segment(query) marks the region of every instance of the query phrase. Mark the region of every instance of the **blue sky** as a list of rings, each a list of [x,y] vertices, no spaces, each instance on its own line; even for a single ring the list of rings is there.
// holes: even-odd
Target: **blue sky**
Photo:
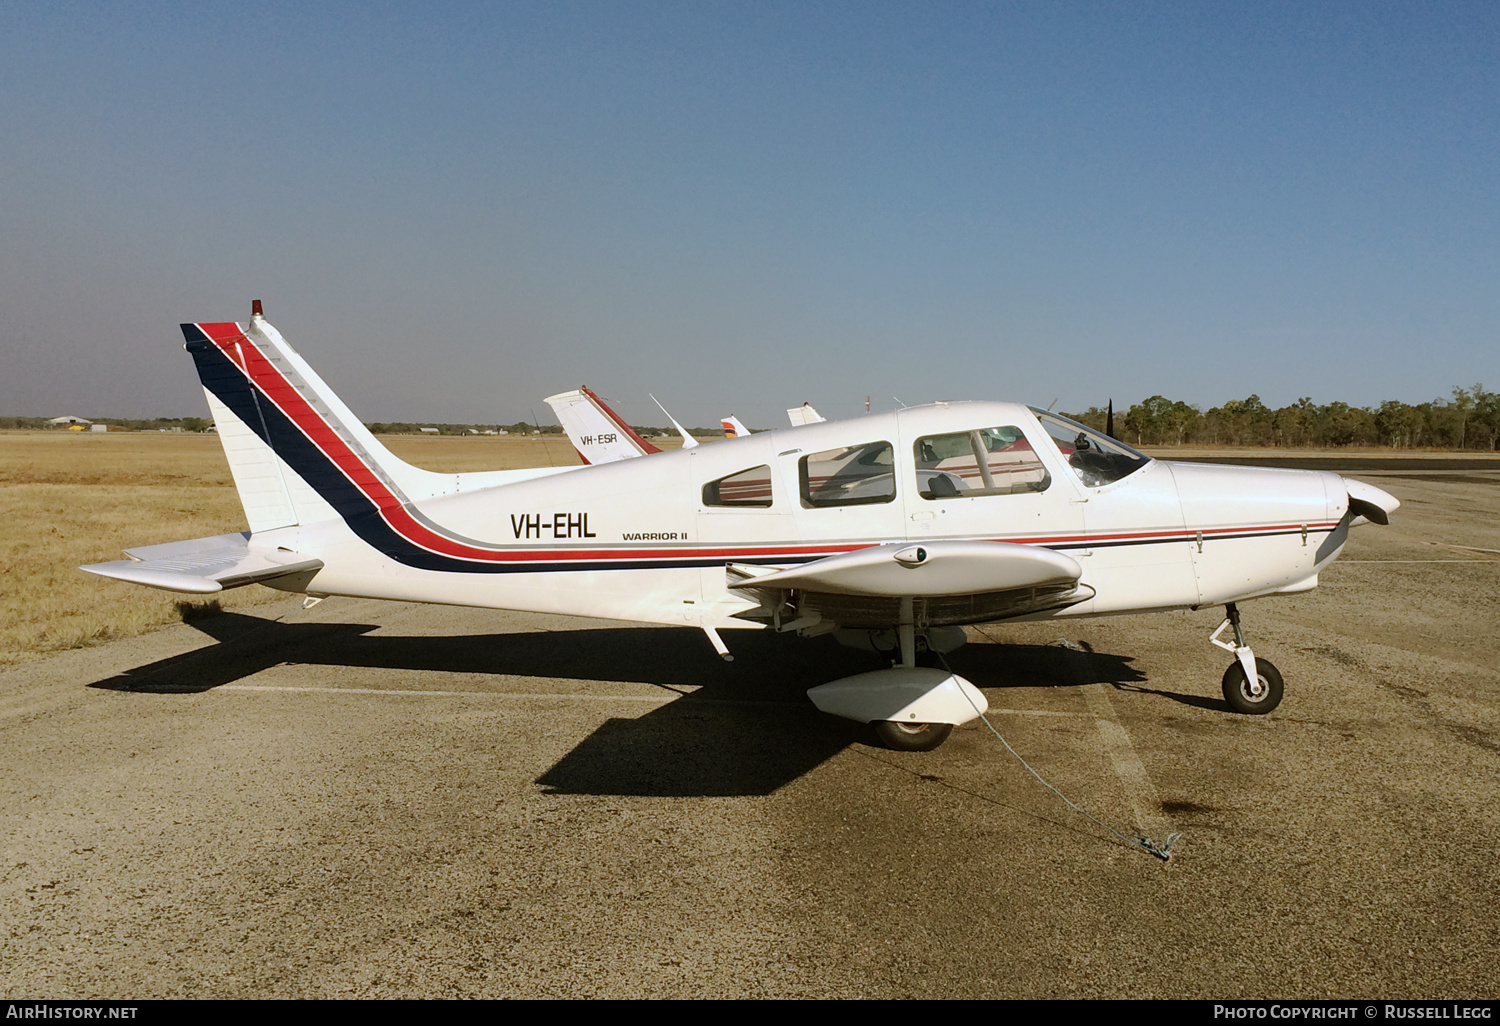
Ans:
[[[538,4],[7,4],[0,8],[0,414],[201,415],[204,407],[176,322],[246,318],[252,297],[363,419],[510,422],[543,412],[542,396],[587,383],[637,423],[660,423],[647,392],[695,425],[734,411],[754,427],[780,426],[784,408],[806,400],[833,415],[941,398],[1008,398],[1074,409],[1162,394],[1206,407],[1257,392],[1267,403],[1425,401],[1478,381],[1500,386],[1500,8],[1493,4],[1225,3],[552,3]]]

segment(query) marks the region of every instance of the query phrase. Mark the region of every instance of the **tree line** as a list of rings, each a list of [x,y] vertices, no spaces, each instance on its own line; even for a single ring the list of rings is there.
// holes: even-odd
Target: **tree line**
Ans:
[[[140,419],[95,417],[89,419],[93,424],[111,425],[133,431],[165,431],[202,432],[212,425],[212,420],[202,417],[165,417]],[[0,429],[21,430],[36,430],[51,429],[55,427],[48,418],[34,417],[0,417]]]
[[[1115,436],[1132,445],[1203,445],[1309,447],[1382,446],[1397,449],[1424,447],[1500,451],[1500,396],[1476,384],[1470,388],[1453,388],[1452,398],[1411,405],[1392,399],[1371,407],[1356,407],[1340,401],[1319,406],[1307,396],[1279,409],[1271,409],[1256,395],[1229,401],[1205,412],[1193,405],[1156,395],[1115,414]],[[1072,418],[1100,430],[1106,426],[1107,410],[1094,406]]]
[[[1436,448],[1500,451],[1500,395],[1476,384],[1469,388],[1453,388],[1450,398],[1412,405],[1389,399],[1373,407],[1357,407],[1338,401],[1319,406],[1307,396],[1279,409],[1271,409],[1255,394],[1202,411],[1195,405],[1155,395],[1115,415],[1115,436],[1132,445],[1205,445],[1297,447],[1385,446],[1395,449]],[[366,425],[375,434],[415,434],[425,427],[435,427],[444,435],[506,429],[510,434],[561,433],[560,425],[538,425],[524,422],[502,425],[373,422]],[[94,422],[113,424],[131,430],[161,430],[204,431],[212,424],[207,418],[122,419],[96,418]],[[0,429],[42,429],[50,426],[45,418],[0,417]],[[1070,417],[1102,431],[1106,427],[1107,410],[1091,407]],[[644,425],[635,429],[645,437],[676,433]],[[691,428],[693,435],[719,435],[719,428]]]

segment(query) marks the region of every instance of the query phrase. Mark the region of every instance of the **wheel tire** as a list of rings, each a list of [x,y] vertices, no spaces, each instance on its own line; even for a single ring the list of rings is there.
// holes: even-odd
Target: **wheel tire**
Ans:
[[[1224,698],[1234,711],[1245,714],[1262,715],[1269,713],[1279,705],[1283,697],[1284,685],[1281,675],[1272,663],[1264,659],[1256,658],[1256,666],[1261,692],[1258,696],[1252,694],[1243,668],[1238,660],[1230,665],[1223,676],[1222,685]]]
[[[891,750],[921,752],[930,751],[941,745],[950,736],[953,724],[888,721],[874,721],[873,726],[882,744]]]

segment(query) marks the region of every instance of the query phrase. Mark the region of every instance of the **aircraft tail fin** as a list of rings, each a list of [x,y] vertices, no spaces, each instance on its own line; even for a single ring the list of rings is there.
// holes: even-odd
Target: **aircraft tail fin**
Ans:
[[[581,458],[588,464],[600,464],[656,453],[662,451],[645,440],[592,391],[585,386],[575,390],[550,396],[544,400],[552,409]]]
[[[723,418],[721,422],[726,438],[749,437],[752,432],[736,417],[732,415]]]
[[[801,407],[789,408],[787,412],[791,426],[803,426],[808,424],[825,422],[826,418],[822,417],[809,403],[804,402]]]
[[[250,322],[183,323],[186,350],[193,356],[252,533],[340,517],[344,519],[463,489],[456,475],[432,473],[409,465],[388,452],[267,320],[256,300]]]

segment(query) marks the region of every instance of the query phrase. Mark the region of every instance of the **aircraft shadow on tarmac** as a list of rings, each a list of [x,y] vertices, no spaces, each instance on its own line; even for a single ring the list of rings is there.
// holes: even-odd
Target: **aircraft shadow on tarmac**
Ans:
[[[198,693],[248,678],[275,666],[296,664],[530,678],[522,689],[529,694],[547,691],[547,678],[644,683],[682,696],[635,718],[610,718],[535,781],[551,793],[605,795],[732,796],[770,794],[852,744],[875,744],[871,727],[819,714],[806,697],[805,690],[827,681],[889,664],[883,656],[843,648],[829,638],[793,639],[762,632],[733,632],[726,636],[736,661],[724,662],[713,653],[700,630],[632,627],[452,636],[371,636],[379,625],[351,623],[281,623],[229,612],[195,621],[192,626],[215,639],[215,645],[131,669],[88,685],[93,688],[159,694]],[[1037,645],[971,644],[949,656],[951,668],[985,689],[1069,687],[1101,682],[1127,686],[1145,679],[1124,656]]]
[[[1132,658],[1097,653],[1085,643],[1081,645],[1008,645],[968,646],[956,653],[954,669],[984,687],[1016,686],[1021,687],[1075,686],[1091,683],[1109,683],[1118,691],[1152,695],[1184,705],[1227,713],[1234,712],[1223,698],[1169,691],[1145,686],[1146,675],[1128,665]],[[989,662],[981,670],[968,663],[961,667],[959,657],[980,655]]]

